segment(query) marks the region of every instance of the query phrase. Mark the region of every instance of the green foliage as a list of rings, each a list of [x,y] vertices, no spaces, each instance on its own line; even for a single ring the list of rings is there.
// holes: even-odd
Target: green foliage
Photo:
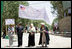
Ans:
[[[22,4],[26,6],[28,5],[28,3],[24,1],[4,1],[3,8],[4,8],[3,11],[3,17],[4,19],[9,18],[11,18],[18,19],[18,14],[19,4]]]
[[[58,18],[55,18],[52,23],[52,29],[54,26],[54,22],[58,22]]]
[[[52,11],[53,14],[56,13],[55,11],[57,11],[57,16],[59,17],[59,20],[63,18],[63,11],[64,13],[62,1],[51,1],[51,4],[54,6],[51,8],[55,9]]]
[[[2,22],[3,22],[2,27],[3,28],[5,28],[5,19],[9,19],[7,18],[11,19],[9,18],[13,19],[11,18],[15,19],[15,25],[16,25],[20,22],[22,22],[22,25],[25,27],[26,24],[29,25],[32,23],[35,24],[33,25],[40,28],[41,25],[39,24],[43,22],[46,23],[42,20],[32,20],[21,18],[18,17],[18,13],[19,5],[20,4],[27,6],[29,5],[28,2],[24,1],[2,1],[4,2],[3,7]],[[50,25],[48,25],[49,27],[50,29]]]
[[[2,20],[2,16],[3,10],[3,1],[1,1],[1,20]],[[2,21],[1,22],[1,33],[2,31]]]
[[[2,16],[3,8],[3,1],[1,1],[1,14]]]
[[[15,19],[15,24],[16,24],[20,21],[24,22],[22,23],[25,24],[25,21],[30,21],[26,19],[22,19],[18,17],[18,13],[19,5],[20,4],[27,6],[29,5],[28,2],[24,1],[3,1],[3,9],[2,20],[3,24],[2,22],[2,29],[4,27],[5,29],[4,25],[5,27],[5,19],[9,19],[7,18],[11,19],[9,18],[13,19],[11,18]]]

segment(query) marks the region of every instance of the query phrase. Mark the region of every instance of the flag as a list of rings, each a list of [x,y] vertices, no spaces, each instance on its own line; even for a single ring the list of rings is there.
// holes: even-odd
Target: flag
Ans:
[[[49,17],[47,15],[45,7],[44,10],[44,21],[48,24],[50,24]]]
[[[36,9],[30,6],[19,5],[19,17],[22,18],[30,19],[35,20],[43,20],[47,22],[49,22],[49,19],[47,15],[46,14],[45,8],[40,9]]]
[[[25,10],[25,7],[24,6],[20,6],[21,10]]]

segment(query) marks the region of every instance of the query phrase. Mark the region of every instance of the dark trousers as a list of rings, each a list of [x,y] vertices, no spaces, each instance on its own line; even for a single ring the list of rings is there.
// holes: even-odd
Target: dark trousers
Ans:
[[[18,34],[18,46],[22,46],[22,38],[23,34]]]
[[[34,33],[32,36],[29,32],[29,35],[28,46],[35,46],[35,38],[34,35],[35,37]]]
[[[6,32],[4,31],[2,36],[3,38],[4,39],[6,35]]]

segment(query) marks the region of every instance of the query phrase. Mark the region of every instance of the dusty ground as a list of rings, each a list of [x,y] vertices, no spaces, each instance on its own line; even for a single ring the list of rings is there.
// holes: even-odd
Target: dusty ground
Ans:
[[[23,36],[23,43],[22,47],[17,47],[17,40],[14,42],[12,47],[9,47],[9,39],[2,39],[1,37],[1,48],[42,48],[41,45],[38,45],[40,36],[40,34],[38,33],[35,34],[35,46],[33,47],[27,47],[28,45],[28,36],[29,34],[28,33],[24,33]],[[71,38],[70,37],[66,38],[68,37],[57,36],[53,35],[49,35],[50,37],[50,43],[47,48],[71,48]],[[17,38],[16,37],[16,39],[17,39]]]

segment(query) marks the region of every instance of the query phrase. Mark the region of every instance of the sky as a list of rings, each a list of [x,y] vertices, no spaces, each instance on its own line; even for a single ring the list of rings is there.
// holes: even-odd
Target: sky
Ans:
[[[50,2],[51,1],[28,1],[30,7],[31,6],[34,8],[38,9],[45,8],[46,10],[46,12],[50,22],[49,24],[51,25],[53,21],[56,17],[56,15],[51,13],[51,11],[54,9],[51,8],[52,6]]]

